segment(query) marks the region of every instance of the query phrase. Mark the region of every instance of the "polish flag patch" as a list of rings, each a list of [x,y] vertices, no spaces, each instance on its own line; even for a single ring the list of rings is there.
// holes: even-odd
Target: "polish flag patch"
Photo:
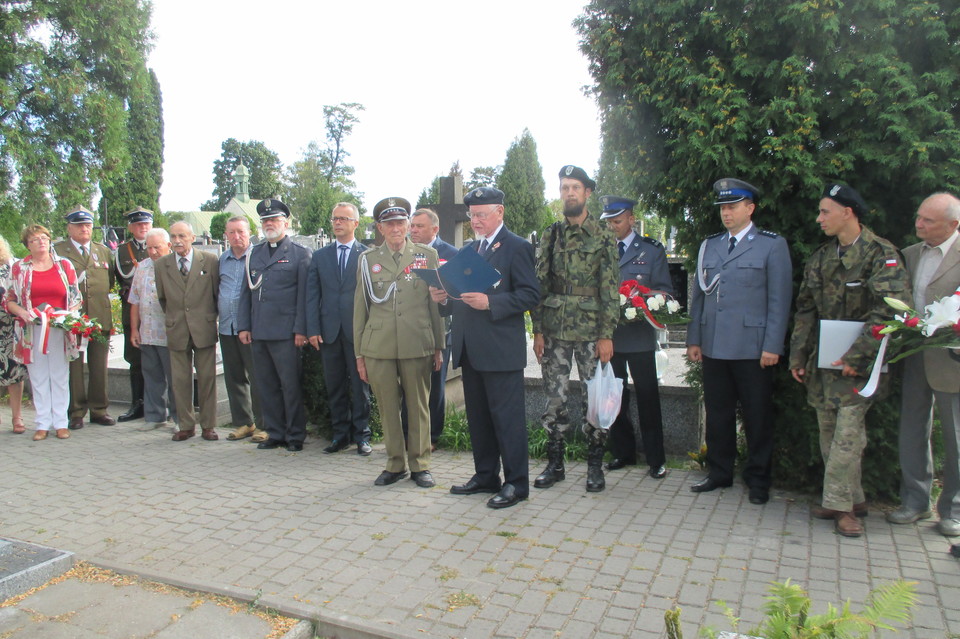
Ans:
[[[894,267],[898,265],[898,261],[895,259],[887,259],[885,262],[885,266],[888,267]]]

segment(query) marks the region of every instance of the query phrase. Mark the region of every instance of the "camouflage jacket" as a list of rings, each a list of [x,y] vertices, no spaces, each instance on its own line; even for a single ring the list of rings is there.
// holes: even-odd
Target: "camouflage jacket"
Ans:
[[[531,314],[534,332],[567,341],[594,341],[598,339],[612,339],[619,318],[619,272],[616,243],[611,232],[606,229],[594,218],[588,215],[582,225],[572,225],[565,221],[557,222],[544,233],[540,246],[537,265],[537,274],[541,291],[540,302]]]
[[[862,227],[861,237],[847,251],[842,258],[838,257],[838,242],[835,238],[820,246],[807,260],[799,293],[790,350],[789,368],[805,368],[809,403],[816,407],[836,407],[864,401],[851,391],[862,386],[872,367],[880,344],[871,334],[871,326],[893,318],[894,310],[884,302],[883,297],[893,297],[911,304],[910,281],[900,253],[889,241],[878,237],[866,227]],[[861,321],[865,323],[863,332],[843,357],[844,362],[855,369],[861,377],[843,378],[839,371],[817,368],[820,319]]]

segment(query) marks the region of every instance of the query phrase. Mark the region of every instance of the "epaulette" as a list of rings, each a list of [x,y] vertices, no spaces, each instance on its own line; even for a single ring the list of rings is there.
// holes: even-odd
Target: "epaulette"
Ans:
[[[712,239],[720,237],[726,234],[727,232],[728,231],[723,231],[707,236],[706,240],[707,239]]]
[[[763,236],[775,238],[780,237],[777,233],[771,231],[765,230],[759,230],[758,233]]]
[[[650,244],[656,247],[661,248],[663,247],[662,243],[658,240],[654,238],[646,236],[638,236],[641,241],[645,241]]]

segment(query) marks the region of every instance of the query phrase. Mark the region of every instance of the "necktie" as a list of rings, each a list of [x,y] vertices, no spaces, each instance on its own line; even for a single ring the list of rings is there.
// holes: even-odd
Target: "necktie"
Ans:
[[[338,247],[339,253],[338,264],[339,268],[339,272],[341,279],[345,271],[346,264],[347,246],[345,245],[341,245]]]
[[[86,249],[85,247],[81,245],[79,248],[80,250],[81,257],[84,257],[84,259],[87,255]]]
[[[623,241],[619,241],[618,244],[618,254],[621,259],[624,255],[625,251],[625,244]]]
[[[183,276],[187,276],[189,272],[187,264],[187,257],[180,257],[179,260],[180,267],[179,270]]]
[[[731,236],[729,242],[728,254],[732,252],[734,249],[736,245],[737,241],[736,237]]]
[[[481,256],[485,254],[486,251],[488,246],[487,239],[483,239],[479,247],[479,251],[478,252]]]

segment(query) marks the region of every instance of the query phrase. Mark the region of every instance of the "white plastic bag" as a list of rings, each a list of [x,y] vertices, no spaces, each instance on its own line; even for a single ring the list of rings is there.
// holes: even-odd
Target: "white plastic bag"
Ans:
[[[587,404],[587,421],[595,427],[606,430],[611,426],[619,414],[623,389],[623,380],[615,376],[609,363],[602,365],[598,359],[595,375],[586,382],[588,399]]]
[[[670,363],[670,360],[665,348],[664,350],[658,342],[655,354],[655,360],[656,372],[658,381],[661,380]]]

